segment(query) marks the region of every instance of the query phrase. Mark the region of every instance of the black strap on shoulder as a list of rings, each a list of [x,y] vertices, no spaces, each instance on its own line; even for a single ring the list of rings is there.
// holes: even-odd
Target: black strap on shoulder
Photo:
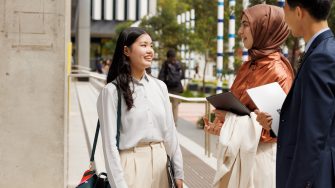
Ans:
[[[116,144],[117,148],[119,149],[120,132],[121,122],[121,93],[119,88],[117,84],[113,82],[112,82],[116,87],[117,88],[118,98],[117,115],[117,127]],[[96,147],[99,134],[100,124],[99,119],[97,123],[96,130],[93,145],[90,160],[90,162],[94,162],[94,159]]]
[[[120,132],[121,122],[121,93],[119,88],[117,84],[113,82],[112,82],[116,87],[117,88],[118,98],[117,114],[117,133],[116,137],[117,145],[116,143],[118,150],[119,148]]]
[[[96,128],[95,136],[94,138],[93,147],[92,149],[90,161],[92,162],[94,161],[94,157],[96,148],[97,140],[98,138],[100,125],[99,120],[98,120]]]

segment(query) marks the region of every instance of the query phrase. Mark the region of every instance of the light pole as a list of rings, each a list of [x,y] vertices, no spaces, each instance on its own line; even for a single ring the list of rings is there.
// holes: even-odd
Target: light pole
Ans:
[[[216,73],[217,81],[216,93],[222,93],[222,81],[223,63],[223,59],[224,51],[223,53],[224,39],[224,0],[218,0],[218,8],[217,31],[217,64],[216,69],[217,69]]]
[[[236,1],[234,0],[229,0],[229,8],[230,12],[229,21],[228,46],[228,87],[230,88],[234,80],[234,68],[235,56],[234,52],[235,42],[235,26],[236,22],[235,17],[235,9]]]
[[[242,41],[240,45],[242,49],[242,61],[245,62],[248,60],[248,51],[244,46],[243,42]],[[249,1],[250,0],[243,0],[243,9],[244,11],[247,7],[248,9],[249,3],[250,5]]]

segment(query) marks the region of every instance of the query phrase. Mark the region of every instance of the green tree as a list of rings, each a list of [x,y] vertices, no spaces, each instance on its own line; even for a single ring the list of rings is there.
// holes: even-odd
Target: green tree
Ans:
[[[157,54],[158,52],[158,59],[160,63],[165,57],[166,51],[170,48],[177,49],[178,45],[179,45],[183,42],[183,38],[185,30],[185,28],[177,23],[177,15],[176,11],[181,3],[177,2],[177,0],[158,0],[158,11],[156,15],[152,17],[146,18],[143,19],[140,25],[142,27],[151,34],[152,39],[159,42],[159,46],[154,48]]]
[[[267,3],[265,4],[277,5],[277,3],[278,5],[277,0],[250,0],[249,3],[250,1],[250,6],[252,6],[258,4]]]
[[[130,27],[133,22],[129,21],[125,22],[122,22],[116,25],[115,32],[110,39],[107,39],[103,42],[102,47],[102,55],[105,56],[113,56],[114,51],[116,46],[117,39],[120,33],[125,29],[129,27]]]
[[[188,33],[186,40],[187,44],[189,44],[191,50],[204,55],[205,59],[205,65],[202,78],[203,78],[202,85],[203,91],[205,87],[205,74],[208,62],[211,61],[215,61],[216,56],[217,42],[216,38],[217,34],[217,1],[209,0],[203,1],[205,0],[184,0],[183,2],[189,5],[188,10],[195,9],[195,28],[194,33]],[[185,10],[179,10],[182,11],[187,11]]]

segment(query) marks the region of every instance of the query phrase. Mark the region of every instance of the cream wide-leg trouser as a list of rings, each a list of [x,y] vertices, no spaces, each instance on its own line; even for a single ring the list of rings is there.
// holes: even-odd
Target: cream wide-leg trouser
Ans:
[[[168,183],[166,163],[167,163],[167,155],[164,146],[162,142],[154,143],[141,143],[137,146],[133,148],[125,150],[120,150],[120,156],[122,165],[124,172],[125,179],[129,188],[167,188],[169,187]]]

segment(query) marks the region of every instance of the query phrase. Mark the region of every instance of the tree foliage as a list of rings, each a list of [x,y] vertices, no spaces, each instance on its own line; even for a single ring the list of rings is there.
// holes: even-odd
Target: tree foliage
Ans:
[[[156,15],[148,18],[143,19],[140,26],[144,28],[145,30],[149,32],[153,40],[159,42],[159,46],[154,49],[159,55],[158,59],[163,59],[166,51],[170,48],[177,49],[178,45],[182,43],[185,30],[182,26],[178,24],[176,19],[177,11],[179,3],[175,0],[159,0],[158,3],[158,11]]]
[[[190,49],[199,53],[204,53],[202,54],[208,53],[210,59],[215,59],[216,54],[216,50],[217,42],[216,44],[217,28],[217,1],[208,0],[204,1],[205,0],[184,0],[185,3],[189,5],[188,11],[192,8],[195,9],[195,32],[187,34],[189,37],[187,42],[190,46]],[[186,11],[188,10],[183,10]]]
[[[258,4],[267,3],[265,4],[277,5],[277,0],[250,0],[249,3],[250,1],[250,6],[252,6]]]
[[[116,42],[119,35],[123,30],[131,26],[132,22],[128,21],[126,22],[122,22],[117,24],[115,29],[115,33],[113,33],[112,37],[109,39],[105,40],[105,42],[102,42],[102,56],[105,57],[112,57],[116,46]]]

